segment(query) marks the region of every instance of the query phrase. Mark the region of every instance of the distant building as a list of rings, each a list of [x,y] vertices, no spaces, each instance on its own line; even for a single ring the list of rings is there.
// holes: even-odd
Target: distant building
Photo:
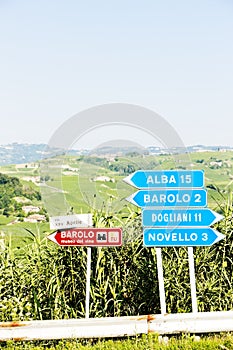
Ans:
[[[40,210],[40,208],[35,206],[30,205],[28,206],[23,206],[22,209],[26,214],[31,213],[38,213]]]
[[[38,163],[25,163],[21,164],[16,164],[16,169],[22,169],[26,168],[31,169],[36,169],[40,166],[39,165]]]
[[[14,197],[14,200],[18,203],[25,203],[23,204],[27,203],[30,203],[30,200],[24,197]]]
[[[36,223],[41,222],[45,222],[46,220],[46,219],[45,215],[33,214],[26,218],[24,218],[24,222]]]
[[[212,161],[211,163],[210,161],[210,166],[213,167],[217,167],[218,168],[222,167],[223,163],[222,161]]]
[[[103,182],[115,182],[115,179],[113,178],[111,178],[107,176],[97,176],[99,177],[95,177],[93,180],[94,182],[98,181]]]
[[[65,165],[61,165],[61,168],[68,171],[74,172],[78,172],[79,169],[77,168],[72,167],[67,164],[63,164]]]
[[[22,180],[30,182],[30,181],[37,185],[40,183],[40,176],[26,176],[22,177]]]

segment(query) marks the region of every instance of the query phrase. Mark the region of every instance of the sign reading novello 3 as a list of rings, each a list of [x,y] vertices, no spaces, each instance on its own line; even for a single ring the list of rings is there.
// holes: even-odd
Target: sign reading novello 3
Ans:
[[[210,246],[224,238],[225,236],[219,232],[213,229],[208,227],[196,228],[181,228],[147,228],[143,230],[144,236],[144,245],[148,247],[153,246],[159,247],[176,246]]]
[[[210,208],[180,209],[175,208],[173,209],[153,209],[144,209],[142,212],[142,222],[143,226],[148,227],[165,227],[170,226],[175,227],[173,226],[196,227],[206,227],[214,224],[219,221],[223,219],[223,216],[209,209]]]

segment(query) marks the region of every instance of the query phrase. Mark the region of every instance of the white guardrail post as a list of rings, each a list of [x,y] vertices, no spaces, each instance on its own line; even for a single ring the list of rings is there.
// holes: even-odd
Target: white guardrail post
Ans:
[[[84,338],[99,338],[132,336],[151,333],[161,334],[197,333],[224,332],[233,331],[233,311],[228,311],[224,312],[215,312],[180,314],[153,315],[126,317],[86,319],[57,320],[53,320],[17,322],[0,322],[0,341],[15,340],[38,340]]]

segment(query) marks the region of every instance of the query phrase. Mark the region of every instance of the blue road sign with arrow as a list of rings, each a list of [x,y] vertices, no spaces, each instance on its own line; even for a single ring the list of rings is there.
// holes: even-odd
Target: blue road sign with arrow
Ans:
[[[204,171],[200,170],[171,170],[155,171],[151,171],[139,170],[130,175],[124,179],[125,182],[139,189],[158,188],[202,188],[204,185]]]
[[[223,216],[207,208],[200,209],[196,208],[194,209],[165,209],[161,210],[157,209],[144,209],[142,212],[142,222],[143,226],[152,227],[158,227],[177,226],[177,225],[185,227],[197,227],[197,226],[201,227],[210,226],[223,219]]]
[[[184,190],[174,190],[141,190],[133,194],[126,199],[131,203],[139,207],[206,207],[207,203],[207,194],[206,190],[202,189],[198,189],[194,190],[190,189]]]
[[[144,242],[144,246],[148,247],[152,247],[185,246],[191,247],[192,246],[210,246],[216,243],[225,237],[223,234],[213,229],[208,227],[209,228],[148,228],[144,229],[144,236],[143,238]]]

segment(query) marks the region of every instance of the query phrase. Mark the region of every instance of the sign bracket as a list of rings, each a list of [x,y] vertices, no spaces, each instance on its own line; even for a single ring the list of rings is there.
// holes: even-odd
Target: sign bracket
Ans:
[[[192,309],[193,314],[198,312],[197,299],[196,286],[195,271],[194,260],[193,247],[188,247],[188,251],[189,269],[190,281],[191,291]]]
[[[159,287],[160,300],[161,314],[166,314],[166,303],[165,294],[164,279],[163,272],[162,257],[162,253],[161,248],[156,248],[157,266],[158,277]]]

